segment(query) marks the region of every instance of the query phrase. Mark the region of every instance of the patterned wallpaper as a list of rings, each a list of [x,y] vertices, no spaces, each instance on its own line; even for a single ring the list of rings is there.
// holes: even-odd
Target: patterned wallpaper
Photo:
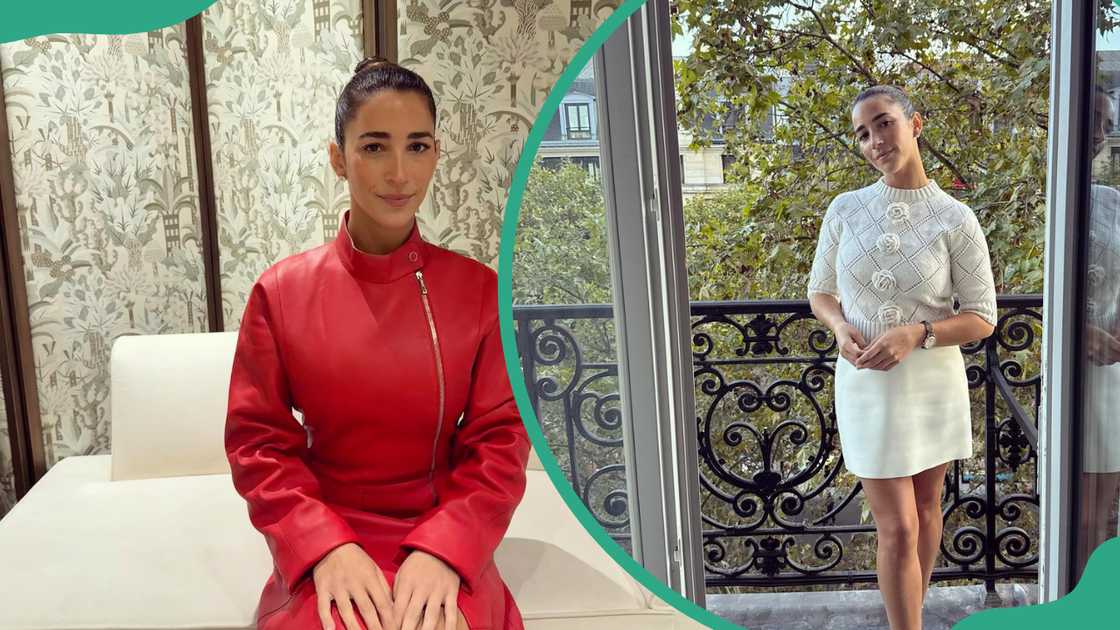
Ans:
[[[4,397],[0,394],[0,519],[4,516],[14,504],[16,500],[14,470],[11,454],[10,439],[6,419],[6,406]]]
[[[420,215],[423,232],[427,239],[496,267],[505,202],[524,143],[546,96],[580,46],[609,14],[621,3],[617,0],[480,0],[464,3],[457,0],[400,0],[398,7],[400,29],[398,43],[400,62],[421,74],[432,86],[436,97],[443,156]]]
[[[236,331],[252,284],[269,265],[285,257],[333,240],[337,233],[339,216],[349,205],[348,189],[329,167],[328,145],[333,135],[335,99],[362,57],[361,0],[220,0],[203,14],[207,91],[218,213],[222,296],[225,328]]]
[[[47,465],[69,455],[109,452],[109,361],[111,344],[120,335],[202,331],[207,326],[199,231],[190,106],[183,26],[127,36],[53,35],[0,45],[12,147],[13,170]]]
[[[13,154],[15,182],[46,453],[49,465],[68,455],[109,452],[108,366],[111,343],[120,335],[203,331],[207,328],[184,26],[157,31],[123,36],[53,35],[0,45]],[[274,261],[332,239],[349,198],[345,185],[334,176],[327,159],[336,97],[362,54],[360,0],[220,0],[203,14],[206,75],[219,224],[223,308],[227,330],[237,329],[251,283]],[[400,0],[400,61],[428,78],[436,94],[444,154],[420,218],[427,239],[496,266],[504,204],[523,143],[546,95],[579,46],[617,5],[619,0],[477,0]],[[5,427],[0,430],[0,498],[0,514],[12,491],[11,463]]]

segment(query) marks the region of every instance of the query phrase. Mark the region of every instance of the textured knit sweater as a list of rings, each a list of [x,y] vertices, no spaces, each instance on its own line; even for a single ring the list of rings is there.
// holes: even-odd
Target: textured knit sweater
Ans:
[[[1088,251],[1089,265],[1087,271],[1088,286],[1086,308],[1089,322],[1112,334],[1120,332],[1120,249],[1120,192],[1113,188],[1099,185],[1091,185],[1090,226]]]
[[[888,186],[882,178],[871,186],[840,194],[830,204],[823,221],[808,286],[809,295],[816,292],[831,294],[839,300],[846,320],[861,331],[868,343],[892,327],[925,321],[935,322],[954,315],[954,296],[959,301],[960,311],[974,312],[995,326],[996,320],[996,297],[988,248],[983,232],[972,209],[943,192],[932,180],[920,189],[899,189]]]

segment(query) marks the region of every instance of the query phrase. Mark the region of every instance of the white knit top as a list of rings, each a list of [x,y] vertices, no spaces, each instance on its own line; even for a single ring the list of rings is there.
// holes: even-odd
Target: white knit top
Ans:
[[[1089,264],[1087,271],[1087,294],[1086,309],[1089,322],[1111,333],[1116,331],[1120,322],[1120,192],[1113,188],[1100,185],[1091,185],[1090,224],[1088,251]]]
[[[986,239],[973,210],[941,190],[933,180],[920,189],[900,189],[889,186],[882,179],[870,186],[838,195],[830,204],[823,221],[808,286],[809,295],[815,292],[831,294],[840,301],[845,319],[859,330],[868,342],[890,328],[926,320],[933,322],[953,316],[954,295],[960,303],[960,310],[974,312],[990,323],[996,324],[996,295]]]

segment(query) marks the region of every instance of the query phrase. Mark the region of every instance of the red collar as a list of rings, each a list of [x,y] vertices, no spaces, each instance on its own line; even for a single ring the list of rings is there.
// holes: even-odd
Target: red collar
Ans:
[[[411,231],[406,241],[395,250],[386,254],[377,255],[364,252],[356,248],[347,229],[348,218],[351,213],[347,209],[340,221],[339,232],[334,242],[334,248],[345,268],[354,275],[365,280],[381,283],[388,283],[410,274],[423,267],[424,261],[425,242],[420,235],[418,224],[414,221]]]

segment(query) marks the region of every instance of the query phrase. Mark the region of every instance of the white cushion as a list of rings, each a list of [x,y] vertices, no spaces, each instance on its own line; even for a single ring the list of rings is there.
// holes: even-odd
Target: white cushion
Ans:
[[[190,628],[196,630],[229,630],[251,628],[259,593],[273,565],[263,538],[251,527],[243,500],[234,491],[229,474],[199,475],[128,481],[109,481],[109,456],[68,457],[54,466],[0,523],[0,555],[13,570],[0,569],[0,589],[5,601],[21,603],[0,613],[0,630],[77,630],[111,628]],[[531,630],[700,627],[673,610],[649,608],[646,593],[603,551],[566,508],[544,472],[530,470],[527,492],[495,559]]]
[[[114,343],[111,358],[112,480],[118,480],[173,476],[229,473],[229,466],[224,449],[224,428],[231,372],[237,332],[168,335],[123,336]]]
[[[698,629],[704,627],[674,609],[640,585],[602,549],[569,509],[545,472],[530,468],[527,473],[527,491],[495,556],[495,561],[525,618],[527,629],[542,630],[639,628],[652,630],[669,629]]]
[[[527,470],[532,470],[543,471],[544,469],[543,465],[537,453],[535,448],[531,448],[527,465]]]
[[[575,614],[568,616],[551,616],[543,618],[535,618],[529,615],[524,615],[525,626],[528,630],[701,630],[706,627],[675,611],[647,611],[634,612],[601,612],[589,611],[582,614]]]
[[[69,457],[56,464],[0,522],[0,597],[5,603],[0,611],[0,630],[41,630],[125,628],[185,628],[223,630],[252,628],[257,599],[273,564],[262,536],[251,527],[243,499],[235,493],[229,475],[206,475],[130,481],[109,481],[110,456]]]
[[[529,470],[527,490],[503,541],[496,552],[495,560],[515,599],[525,614],[529,611],[553,614],[562,614],[582,610],[611,611],[629,611],[646,608],[645,599],[637,584],[596,542],[567,508],[545,472]]]
[[[113,456],[70,457],[56,464],[0,522],[0,598],[19,605],[0,605],[0,630],[168,629],[233,630],[251,628],[260,591],[273,565],[263,538],[250,524],[245,503],[232,487],[222,437],[236,332],[207,334],[122,337],[112,351]],[[638,627],[654,630],[701,627],[674,610],[651,606],[651,597],[603,551],[567,508],[534,454],[531,458],[527,490],[495,559],[531,630],[593,630]]]

